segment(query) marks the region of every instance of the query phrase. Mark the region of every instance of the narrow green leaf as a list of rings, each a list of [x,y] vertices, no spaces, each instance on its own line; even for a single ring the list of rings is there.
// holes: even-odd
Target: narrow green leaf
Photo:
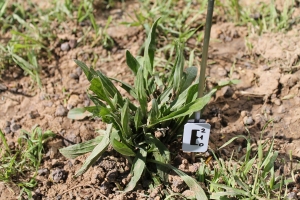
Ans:
[[[145,140],[147,144],[151,145],[153,150],[154,150],[153,153],[155,160],[167,164],[170,162],[170,153],[169,151],[163,143],[158,139],[154,137],[151,133],[147,133],[145,136]],[[167,172],[167,167],[160,165],[157,164],[158,173],[161,178],[163,181],[167,181],[168,180],[167,177],[168,173]]]
[[[137,96],[133,87],[128,84],[124,82],[114,78],[110,78],[110,79],[115,81],[121,83],[121,87],[127,92],[134,98],[137,99]]]
[[[136,130],[138,130],[138,128],[140,128],[142,124],[142,112],[140,108],[140,106],[136,111],[134,118],[134,121]]]
[[[156,99],[152,99],[152,107],[150,111],[150,113],[148,119],[148,123],[152,123],[153,122],[160,117],[160,112],[158,107],[158,103],[157,103]]]
[[[273,155],[268,159],[268,161],[263,170],[262,176],[265,178],[267,174],[267,173],[271,172],[270,171],[274,166],[276,160],[278,156],[278,151],[275,151]]]
[[[217,184],[217,183],[210,182],[210,184],[214,187],[216,187],[221,188],[226,190],[226,192],[222,192],[223,195],[227,195],[227,196],[229,195],[234,196],[241,195],[249,197],[251,196],[250,193],[239,189],[233,188],[229,186],[221,184]],[[219,192],[215,193],[213,193],[212,196],[214,195],[218,195]]]
[[[190,190],[194,191],[196,196],[196,199],[203,200],[208,200],[208,199],[204,191],[201,187],[197,182],[197,181],[180,170],[173,166],[169,164],[167,164],[154,160],[149,159],[147,161],[162,165],[163,166],[167,167],[171,169],[181,177],[185,183],[189,186]]]
[[[69,111],[67,117],[71,119],[80,120],[85,118],[88,117],[92,116],[93,114],[87,111],[86,108],[75,108],[70,110]]]
[[[184,103],[185,103],[187,102],[187,98],[191,96],[194,91],[197,95],[198,89],[197,87],[198,85],[199,84],[195,84],[189,87],[189,88],[185,90],[179,95],[176,100],[172,102],[171,111],[174,111],[182,107]]]
[[[179,93],[181,89],[182,85],[183,75],[184,59],[183,50],[183,45],[178,43],[177,45],[176,43],[176,59],[174,67],[173,82],[173,87],[175,91],[175,93]]]
[[[140,179],[144,170],[146,165],[145,160],[146,162],[147,153],[148,152],[143,149],[141,147],[137,153],[132,165],[132,169],[131,172],[132,176],[130,181],[127,185],[124,191],[124,192],[128,192],[133,190],[135,188],[136,184]]]
[[[147,110],[147,97],[145,89],[145,83],[143,75],[143,67],[140,67],[137,74],[135,82],[135,85],[137,97],[140,104],[140,107],[142,112],[142,116],[146,116]]]
[[[114,110],[116,109],[112,101],[109,97],[109,95],[105,88],[105,87],[101,81],[100,78],[96,77],[98,78],[94,78],[90,81],[91,83],[91,84],[89,88],[92,91],[102,100],[104,101]]]
[[[134,75],[136,75],[140,66],[139,62],[135,59],[133,55],[127,50],[126,53],[126,62],[129,68],[133,71]]]
[[[129,102],[127,99],[126,102],[122,109],[121,110],[121,121],[123,132],[123,137],[127,139],[132,135],[132,132],[130,128],[130,120],[131,122],[130,117],[131,117],[129,107]]]
[[[156,38],[156,29],[158,22],[160,19],[159,17],[153,24],[151,28],[145,43],[144,59],[145,57],[144,63],[145,71],[149,72],[150,74],[151,76],[153,72],[153,70],[154,56],[156,48],[155,40]],[[149,76],[145,76],[145,79],[149,78],[147,77]]]
[[[101,82],[103,86],[105,86],[104,88],[106,92],[109,96],[111,98],[115,98],[113,97],[117,96],[117,100],[118,104],[122,107],[124,104],[124,102],[122,96],[115,86],[114,85],[110,80],[109,78],[104,75],[104,74],[99,71],[96,71],[97,74],[100,79]]]
[[[119,140],[113,139],[112,143],[111,143],[113,148],[118,152],[123,155],[128,156],[135,156],[135,154],[133,150],[125,144],[118,141]]]
[[[241,138],[245,138],[247,140],[249,139],[245,136],[243,135],[239,135],[237,136],[236,136],[232,138],[220,147],[219,146],[219,150],[225,147],[230,144],[236,139]]]
[[[107,124],[107,128],[106,132],[101,141],[93,150],[86,160],[85,161],[82,167],[76,172],[75,177],[77,177],[81,175],[87,171],[90,166],[96,162],[105,151],[107,148],[109,144],[109,138],[112,130],[112,126],[110,123],[108,126]]]
[[[185,76],[184,82],[180,93],[188,88],[193,82],[197,76],[197,71],[198,71],[197,67],[192,67],[194,66],[187,68],[184,74]]]
[[[93,77],[93,75],[90,70],[85,63],[82,62],[78,60],[74,59],[74,62],[82,69],[86,76],[89,82],[90,81],[91,81]]]
[[[78,144],[73,145],[60,149],[59,150],[60,153],[67,158],[73,159],[79,156],[87,153],[92,151],[101,141],[103,137],[104,136],[99,136],[91,140]]]
[[[196,99],[196,100],[190,103],[185,105],[181,108],[176,111],[175,111],[168,115],[159,119],[155,122],[147,126],[150,127],[151,127],[156,124],[165,121],[172,119],[175,119],[183,116],[187,116],[190,115],[195,112],[202,109],[210,100],[212,95],[217,91],[217,89],[213,89],[210,93],[206,94],[204,97]]]

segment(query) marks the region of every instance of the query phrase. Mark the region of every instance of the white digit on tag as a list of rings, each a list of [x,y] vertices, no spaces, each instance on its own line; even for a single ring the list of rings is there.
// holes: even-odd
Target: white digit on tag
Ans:
[[[206,152],[208,147],[209,137],[210,133],[210,129],[211,125],[207,123],[188,123],[184,125],[183,141],[182,150],[186,152]]]

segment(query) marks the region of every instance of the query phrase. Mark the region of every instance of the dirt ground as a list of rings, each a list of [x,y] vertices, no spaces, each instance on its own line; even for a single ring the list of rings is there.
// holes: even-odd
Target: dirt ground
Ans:
[[[44,90],[32,89],[30,77],[25,77],[20,69],[15,68],[6,72],[0,79],[0,128],[5,133],[10,145],[14,145],[21,129],[30,130],[34,125],[38,125],[44,130],[50,129],[58,136],[46,144],[46,153],[37,178],[39,183],[35,191],[35,199],[155,199],[156,194],[147,195],[146,189],[149,180],[142,180],[133,192],[126,194],[119,192],[128,181],[130,169],[125,159],[111,151],[106,152],[97,163],[83,175],[75,179],[73,176],[83,163],[85,156],[70,160],[65,158],[58,152],[59,148],[91,139],[97,135],[96,131],[105,127],[101,120],[91,120],[87,119],[78,121],[71,120],[66,116],[69,109],[86,106],[91,103],[86,94],[89,83],[79,67],[73,62],[74,58],[87,62],[94,56],[99,56],[95,66],[107,75],[131,83],[133,75],[126,65],[125,58],[125,50],[129,49],[133,55],[137,55],[139,50],[145,39],[145,31],[139,27],[130,27],[116,24],[125,19],[126,15],[120,8],[110,10],[103,14],[99,14],[99,23],[105,25],[105,15],[111,15],[116,23],[112,24],[108,29],[108,33],[115,41],[114,47],[110,50],[100,47],[90,48],[90,46],[71,46],[67,51],[61,48],[62,43],[66,42],[70,44],[81,37],[80,24],[65,24],[65,29],[57,31],[58,41],[53,47],[57,60],[53,61],[41,60],[39,64],[42,68],[41,75]],[[241,80],[238,85],[224,88],[218,92],[203,112],[203,118],[212,125],[210,144],[210,148],[215,150],[235,135],[251,135],[254,140],[258,140],[263,129],[263,139],[275,136],[275,147],[284,158],[291,152],[296,161],[300,159],[300,68],[299,64],[300,52],[300,26],[296,25],[286,33],[271,33],[259,35],[248,33],[247,27],[239,26],[230,23],[217,20],[212,28],[207,74],[207,89],[211,88],[218,81],[231,78]],[[201,163],[197,160],[193,163],[189,154],[174,150],[174,166],[179,167],[183,160],[188,159],[188,171],[193,175]],[[4,185],[0,183],[0,199],[15,199],[19,191],[14,187],[12,191]],[[191,192],[185,187],[175,185],[176,176],[171,182],[173,191],[185,194]],[[238,141],[227,148],[238,151],[244,148],[243,143]],[[78,26],[79,33],[73,34],[71,27]],[[131,9],[138,8],[138,4],[130,3]],[[206,160],[207,154],[198,155]],[[229,150],[224,150],[221,154],[226,154]]]

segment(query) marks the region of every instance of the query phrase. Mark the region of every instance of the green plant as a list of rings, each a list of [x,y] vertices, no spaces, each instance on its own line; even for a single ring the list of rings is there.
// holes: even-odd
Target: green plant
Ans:
[[[35,179],[37,172],[42,160],[43,150],[43,144],[50,138],[56,136],[52,132],[48,130],[44,132],[42,130],[40,127],[34,127],[31,132],[23,131],[23,135],[21,135],[14,149],[10,149],[4,134],[0,129],[1,150],[0,151],[0,181],[6,183],[12,184],[16,184],[21,190],[20,195],[21,196],[23,192],[27,193],[29,199],[32,198],[32,194],[31,190],[38,184]]]
[[[277,199],[285,199],[286,194],[282,196],[285,186],[293,180],[286,179],[285,175],[275,175],[275,162],[279,162],[277,158],[279,153],[273,149],[274,145],[274,138],[263,142],[259,142],[256,151],[251,143],[250,139],[242,135],[233,138],[227,142],[221,147],[219,149],[223,148],[230,144],[235,140],[242,137],[247,142],[246,153],[242,156],[240,160],[233,160],[234,151],[232,154],[231,158],[227,161],[221,158],[217,158],[215,154],[213,154],[216,160],[215,164],[212,170],[204,164],[198,169],[198,181],[205,182],[209,185],[211,194],[210,199],[226,199],[230,198],[245,199],[269,199],[277,197]]]
[[[131,191],[144,173],[157,173],[163,182],[167,182],[167,168],[172,169],[183,178],[189,187],[195,188],[197,198],[206,199],[205,194],[201,187],[191,178],[176,168],[169,164],[171,158],[170,153],[166,145],[178,138],[181,134],[184,124],[191,115],[196,111],[203,108],[209,101],[212,95],[216,92],[218,88],[231,83],[229,80],[211,91],[202,98],[196,99],[198,88],[198,84],[193,84],[197,71],[197,67],[190,67],[183,71],[184,66],[183,45],[178,42],[176,46],[176,59],[172,70],[168,73],[159,73],[154,66],[155,43],[157,20],[150,30],[146,43],[143,57],[134,58],[128,50],[126,53],[127,66],[131,69],[135,76],[134,86],[129,85],[121,81],[112,78],[108,78],[102,73],[86,66],[85,64],[77,60],[74,60],[83,70],[91,84],[89,90],[93,92],[89,98],[94,102],[95,106],[73,109],[68,114],[68,118],[79,119],[85,116],[86,111],[93,114],[94,117],[99,117],[108,124],[106,132],[102,131],[102,135],[89,142],[60,149],[61,154],[69,158],[73,158],[90,151],[92,152],[75,176],[83,174],[101,155],[107,148],[110,145],[118,152],[123,155],[132,163],[131,172],[133,176],[124,191]],[[112,79],[120,83],[122,88],[126,90],[133,100],[124,99],[111,81]]]
[[[274,0],[273,0],[268,4],[262,2],[254,6],[245,7],[240,5],[239,0],[231,0],[222,2],[218,1],[217,3],[218,7],[225,13],[225,18],[229,21],[234,22],[239,25],[248,25],[249,28],[253,29],[256,33],[260,34],[264,32],[271,31],[285,31],[291,28],[292,22],[296,20],[293,18],[294,9],[295,1],[291,0],[284,1],[283,9],[280,11],[276,8],[276,4]]]

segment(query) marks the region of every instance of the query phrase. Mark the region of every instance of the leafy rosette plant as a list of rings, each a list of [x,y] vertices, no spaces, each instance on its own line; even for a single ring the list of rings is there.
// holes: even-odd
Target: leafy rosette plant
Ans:
[[[96,138],[86,142],[60,149],[61,153],[68,158],[73,158],[86,153],[91,152],[81,168],[75,176],[83,174],[92,164],[96,162],[110,144],[112,148],[132,161],[131,171],[132,177],[124,191],[127,192],[133,190],[137,183],[144,173],[148,172],[159,175],[161,181],[167,183],[167,175],[168,169],[174,170],[187,184],[191,188],[195,191],[197,199],[208,199],[200,186],[195,180],[176,168],[170,165],[170,153],[166,145],[182,134],[184,124],[191,116],[194,112],[203,108],[209,101],[214,93],[221,87],[233,83],[230,81],[222,84],[212,90],[202,98],[197,98],[198,84],[193,83],[197,75],[197,67],[191,67],[184,69],[184,65],[183,44],[176,42],[176,55],[175,62],[172,69],[169,73],[159,73],[154,66],[154,58],[156,46],[155,43],[157,20],[151,28],[145,43],[144,56],[137,59],[128,51],[126,53],[126,61],[128,66],[135,75],[134,85],[132,86],[119,80],[107,77],[101,72],[88,67],[80,61],[76,60],[77,65],[81,67],[87,78],[91,84],[89,88],[91,92],[90,99],[94,102],[94,106],[82,108],[75,108],[68,113],[68,118],[77,119],[86,116],[86,112],[90,113],[95,117],[100,117],[102,121],[108,124],[106,131]],[[129,98],[124,98],[114,85],[112,81],[118,82],[121,86],[136,101],[130,101]]]

